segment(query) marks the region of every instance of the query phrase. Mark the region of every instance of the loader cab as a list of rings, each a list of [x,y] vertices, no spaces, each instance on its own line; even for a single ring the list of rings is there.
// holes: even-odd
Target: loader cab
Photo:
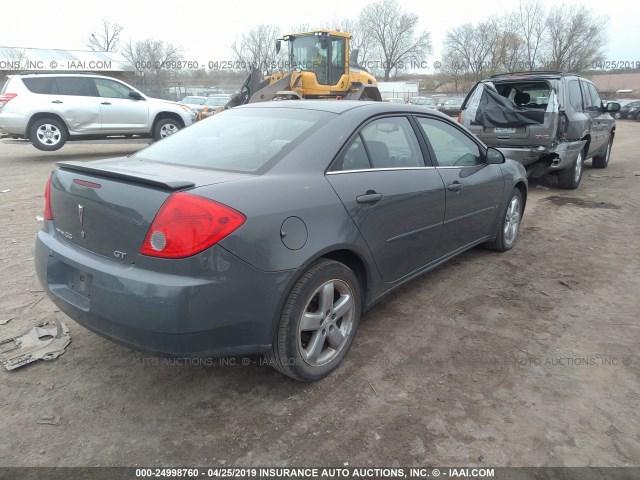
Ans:
[[[339,32],[319,31],[306,33],[286,35],[276,43],[276,50],[279,51],[283,41],[288,43],[288,58],[292,71],[310,72],[314,74],[318,85],[333,86],[339,84],[342,76],[348,74],[347,67],[348,36]]]

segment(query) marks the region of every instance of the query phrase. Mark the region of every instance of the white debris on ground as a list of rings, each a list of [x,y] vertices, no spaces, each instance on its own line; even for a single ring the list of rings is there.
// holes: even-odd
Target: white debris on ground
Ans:
[[[67,346],[71,340],[69,331],[65,324],[56,319],[52,322],[47,322],[39,324],[20,335],[4,339],[0,339],[0,362],[4,365],[7,370],[13,370],[38,360],[52,360],[64,353]]]

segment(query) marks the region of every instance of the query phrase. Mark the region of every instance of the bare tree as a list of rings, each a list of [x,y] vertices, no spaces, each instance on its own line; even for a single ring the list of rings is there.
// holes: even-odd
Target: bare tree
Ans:
[[[445,35],[443,57],[449,60],[444,64],[449,64],[449,71],[468,72],[473,80],[479,80],[484,77],[493,61],[493,55],[496,45],[497,35],[495,31],[495,25],[488,22],[484,22],[477,25],[465,24],[455,27]]]
[[[8,74],[15,74],[25,69],[25,65],[27,62],[27,57],[24,49],[9,47],[0,48],[0,58],[6,66],[2,69]]]
[[[157,96],[166,96],[166,90],[181,71],[179,63],[182,59],[182,48],[159,40],[146,39],[142,41],[133,42],[129,41],[124,47],[122,54],[136,73],[136,86],[150,95]]]
[[[593,62],[603,59],[603,50],[607,43],[606,28],[608,20],[606,17],[594,16],[591,10],[575,5],[569,6],[563,5],[554,7],[550,11],[546,21],[548,38],[546,63],[549,68],[559,70],[569,70],[580,72],[591,67]]]
[[[94,51],[116,51],[120,39],[120,35],[123,29],[123,27],[117,23],[112,23],[104,19],[102,21],[102,29],[97,34],[91,33],[87,40],[87,44],[86,45]]]
[[[277,68],[277,56],[275,48],[276,40],[280,35],[279,27],[273,25],[261,24],[242,35],[239,41],[234,43],[231,48],[232,48],[238,60],[245,63],[248,69],[255,67],[264,72],[270,74]]]
[[[525,1],[521,0],[518,9],[510,15],[510,19],[515,31],[519,32],[520,37],[524,43],[525,53],[522,58],[529,70],[535,70],[537,62],[540,56],[545,40],[548,25],[546,20],[547,16],[545,8],[539,0],[535,0]]]
[[[418,17],[415,13],[403,12],[397,0],[380,0],[375,3],[366,6],[360,16],[360,22],[363,34],[371,39],[371,44],[375,52],[371,55],[380,59],[385,81],[389,80],[391,72],[403,67],[405,63],[418,59],[431,53],[431,40],[429,32],[416,33]]]

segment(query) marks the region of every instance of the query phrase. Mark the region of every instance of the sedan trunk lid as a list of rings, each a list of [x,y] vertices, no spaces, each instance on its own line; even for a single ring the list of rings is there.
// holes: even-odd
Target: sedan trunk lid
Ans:
[[[224,172],[148,162],[127,158],[84,163],[78,162],[62,162],[52,176],[50,199],[54,226],[57,235],[75,246],[124,263],[134,263],[147,232],[159,209],[172,192],[183,190],[189,190],[201,186],[229,182],[252,176],[245,174]]]

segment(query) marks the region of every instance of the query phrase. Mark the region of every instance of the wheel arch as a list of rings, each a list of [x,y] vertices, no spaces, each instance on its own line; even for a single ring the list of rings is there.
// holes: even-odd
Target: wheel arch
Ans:
[[[152,136],[158,122],[162,120],[167,118],[177,120],[181,126],[181,128],[185,128],[185,124],[184,121],[180,115],[174,112],[165,111],[161,111],[156,115],[152,124],[151,131]]]
[[[30,132],[32,127],[35,122],[41,119],[48,118],[54,119],[60,122],[64,126],[66,135],[69,139],[70,135],[69,129],[65,121],[57,114],[49,112],[40,112],[31,116],[27,124],[25,135],[25,139],[30,139]]]
[[[528,190],[526,185],[524,181],[520,180],[515,184],[514,188],[516,188],[520,191],[522,198],[523,205],[522,206],[522,212],[523,214],[526,206],[527,198],[527,194]]]

